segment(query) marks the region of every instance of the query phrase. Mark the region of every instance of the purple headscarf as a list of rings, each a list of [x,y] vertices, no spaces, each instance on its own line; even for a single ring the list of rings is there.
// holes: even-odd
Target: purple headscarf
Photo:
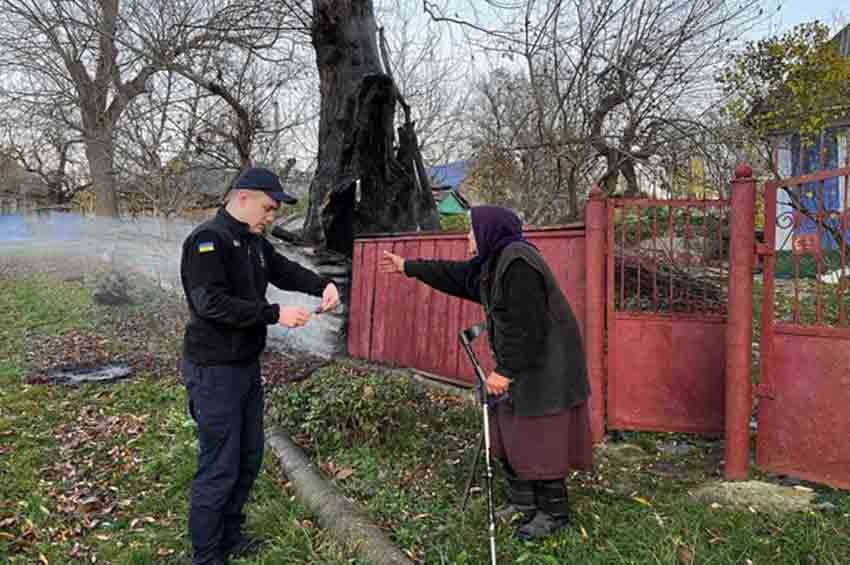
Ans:
[[[505,247],[511,243],[519,241],[532,245],[522,236],[522,221],[512,210],[497,206],[477,206],[470,209],[472,226],[477,248],[478,257],[483,265],[492,257],[496,255]]]

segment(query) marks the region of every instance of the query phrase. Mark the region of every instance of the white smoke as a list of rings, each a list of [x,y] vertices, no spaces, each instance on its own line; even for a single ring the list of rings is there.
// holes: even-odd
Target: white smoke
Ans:
[[[19,253],[23,250],[49,251],[51,260],[62,260],[65,254],[70,261],[74,257],[92,257],[120,272],[142,274],[163,290],[183,296],[180,274],[180,257],[183,240],[198,224],[181,219],[154,217],[131,217],[116,219],[88,217],[69,212],[50,211],[39,213],[0,213],[0,254]],[[336,313],[316,316],[304,327],[297,329],[288,329],[277,325],[269,326],[269,343],[271,347],[296,349],[323,356],[329,356],[340,352],[339,338],[344,321],[342,305]],[[320,304],[320,299],[299,293],[281,291],[270,284],[267,295],[269,302],[289,306],[303,306],[313,310]],[[309,253],[283,249],[274,237],[268,238],[288,258],[314,270]]]

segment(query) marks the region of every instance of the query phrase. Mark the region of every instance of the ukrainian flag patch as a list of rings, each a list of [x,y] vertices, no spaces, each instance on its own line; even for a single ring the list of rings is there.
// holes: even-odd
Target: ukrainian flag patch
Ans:
[[[198,252],[201,253],[211,252],[215,250],[213,241],[209,241],[207,242],[203,242],[198,245]]]

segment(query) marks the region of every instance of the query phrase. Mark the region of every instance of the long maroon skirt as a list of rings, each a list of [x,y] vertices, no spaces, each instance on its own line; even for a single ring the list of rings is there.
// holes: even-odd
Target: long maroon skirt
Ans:
[[[512,402],[508,399],[497,403],[495,409],[490,411],[491,452],[494,458],[506,458],[519,477],[524,480],[553,480],[565,477],[573,470],[592,470],[592,439],[588,401],[574,407],[555,414],[537,417],[522,417],[514,414]]]

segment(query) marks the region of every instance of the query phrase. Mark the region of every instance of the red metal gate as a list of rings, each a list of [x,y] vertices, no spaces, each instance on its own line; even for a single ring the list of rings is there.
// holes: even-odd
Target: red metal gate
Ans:
[[[608,429],[675,431],[721,434],[724,430],[724,397],[725,339],[728,285],[729,217],[729,200],[698,200],[610,199],[608,203],[607,304],[608,359],[607,402]]]
[[[848,205],[850,167],[765,184],[765,244],[760,251],[764,258],[760,377],[756,392],[758,399],[757,463],[761,468],[850,489],[850,327],[847,322],[850,299],[847,286],[850,257],[847,242],[850,209]],[[788,278],[777,282],[777,273]]]

